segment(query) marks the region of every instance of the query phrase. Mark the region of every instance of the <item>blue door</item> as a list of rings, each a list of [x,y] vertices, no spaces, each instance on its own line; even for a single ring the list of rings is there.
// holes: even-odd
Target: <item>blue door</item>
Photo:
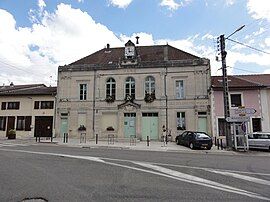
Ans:
[[[131,136],[135,136],[136,134],[136,113],[125,113],[124,116],[124,137],[129,138]]]

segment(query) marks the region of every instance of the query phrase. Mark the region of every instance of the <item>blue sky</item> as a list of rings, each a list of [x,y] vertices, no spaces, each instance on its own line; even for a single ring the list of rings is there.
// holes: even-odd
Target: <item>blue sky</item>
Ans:
[[[102,48],[108,43],[113,47],[123,46],[128,39],[135,41],[135,36],[140,36],[140,45],[169,44],[178,48],[196,55],[211,59],[212,75],[221,74],[220,68],[221,64],[215,61],[216,51],[216,37],[222,34],[228,35],[241,26],[246,26],[231,38],[269,53],[270,49],[270,0],[264,0],[26,0],[0,0],[0,70],[0,78],[7,86],[11,81],[16,84],[35,83],[56,84],[58,66],[67,64],[92,53]],[[227,48],[228,52],[227,61],[229,67],[228,71],[232,74],[270,73],[270,55],[256,51],[227,40]]]

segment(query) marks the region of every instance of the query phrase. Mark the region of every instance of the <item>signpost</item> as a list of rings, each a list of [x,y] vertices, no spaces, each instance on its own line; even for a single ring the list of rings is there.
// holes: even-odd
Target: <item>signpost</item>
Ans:
[[[226,121],[233,125],[233,129],[234,139],[233,137],[234,146],[236,150],[243,149],[245,150],[243,151],[247,151],[249,147],[248,143],[247,128],[247,122],[249,122],[252,115],[256,113],[256,109],[252,108],[239,107],[239,108],[231,110],[230,117],[228,117],[227,116]]]

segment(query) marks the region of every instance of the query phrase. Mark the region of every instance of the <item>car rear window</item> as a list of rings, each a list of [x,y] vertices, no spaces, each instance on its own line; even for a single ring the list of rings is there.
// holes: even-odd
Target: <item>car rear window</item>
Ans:
[[[195,133],[196,137],[196,139],[209,139],[210,138],[207,134],[203,133]]]
[[[270,134],[253,134],[253,138],[256,139],[270,139]]]

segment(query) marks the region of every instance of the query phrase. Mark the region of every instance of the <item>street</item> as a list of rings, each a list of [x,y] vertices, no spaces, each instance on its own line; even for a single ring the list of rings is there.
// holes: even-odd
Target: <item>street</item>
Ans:
[[[36,144],[32,145],[24,145],[0,146],[0,201],[22,201],[26,198],[42,198],[46,201],[270,201],[270,165],[269,156],[240,154],[236,155],[197,153],[165,152],[149,151],[133,151],[122,149],[84,148],[69,147],[51,144]]]

